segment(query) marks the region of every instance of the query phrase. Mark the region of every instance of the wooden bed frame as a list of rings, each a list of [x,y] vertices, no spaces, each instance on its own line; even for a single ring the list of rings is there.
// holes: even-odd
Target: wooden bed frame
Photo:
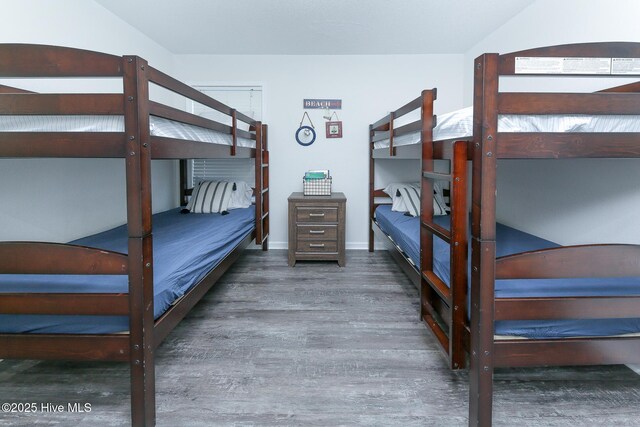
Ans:
[[[370,136],[369,193],[370,205],[369,252],[374,251],[374,235],[378,236],[385,244],[390,253],[420,291],[421,305],[420,317],[437,339],[452,370],[466,367],[465,347],[462,341],[466,322],[467,272],[467,180],[468,140],[433,141],[433,131],[437,118],[433,114],[433,104],[437,96],[436,89],[424,90],[419,97],[370,125]],[[381,197],[388,198],[387,194],[375,188],[375,159],[420,158],[421,164],[420,265],[416,266],[378,225],[374,217],[376,208],[380,205],[375,199]],[[451,226],[448,231],[433,221],[433,180],[449,181],[450,186]],[[450,268],[452,284],[449,288],[433,271],[433,235],[451,245]],[[421,132],[421,143],[395,147],[394,138],[417,132]],[[399,127],[394,126],[395,120],[419,108],[420,120]],[[434,160],[450,160],[450,173],[439,173],[434,171]],[[389,148],[374,149],[374,142],[389,139]]]
[[[505,93],[497,90],[500,76],[531,75],[515,73],[515,57],[640,58],[640,43],[592,43],[546,47],[502,55],[486,53],[475,60],[474,87],[474,136],[468,141],[432,141],[434,90],[423,92],[422,96],[385,117],[370,126],[370,229],[369,250],[373,252],[374,234],[382,238],[414,283],[421,283],[421,316],[442,344],[452,368],[464,368],[467,352],[470,360],[469,426],[491,426],[494,367],[631,364],[640,362],[640,337],[606,337],[551,339],[494,339],[494,322],[498,320],[640,318],[640,296],[608,297],[495,298],[495,279],[567,278],[640,276],[640,245],[581,245],[534,251],[500,257],[495,256],[496,159],[640,158],[638,133],[497,133],[497,119],[500,114],[640,114],[640,81],[592,93]],[[420,274],[375,222],[376,197],[389,197],[374,187],[375,158],[416,158],[416,145],[393,147],[393,138],[421,129],[422,135],[422,196],[432,193],[431,180],[452,180],[452,230],[450,234],[430,224],[432,197],[421,197],[421,270]],[[472,230],[471,321],[467,322],[466,308],[466,173],[462,173],[467,159],[472,160]],[[431,270],[433,234],[453,243],[450,270],[453,276],[449,295]],[[419,107],[422,120],[394,129],[393,120]],[[452,173],[447,176],[433,172],[433,159],[453,159]],[[390,148],[374,149],[373,142],[390,138]],[[564,74],[545,74],[554,77],[568,77]],[[456,192],[456,182],[465,190]],[[617,77],[632,77],[640,75],[636,73]],[[455,241],[462,247],[456,251]]]
[[[131,418],[134,426],[151,426],[155,424],[155,384],[154,353],[159,344],[232,264],[253,239],[266,251],[269,231],[267,126],[250,118],[148,65],[145,60],[136,56],[117,56],[72,48],[36,45],[4,44],[0,46],[0,77],[33,78],[89,78],[108,77],[122,79],[124,92],[113,94],[40,94],[6,86],[0,87],[0,114],[57,115],[120,115],[125,117],[125,132],[0,132],[0,158],[121,158],[126,160],[126,187],[128,239],[128,255],[99,249],[72,245],[35,242],[0,242],[0,274],[94,274],[129,275],[129,292],[124,294],[0,293],[0,312],[4,314],[129,315],[129,333],[122,334],[0,334],[0,359],[36,359],[122,361],[129,363],[131,375]],[[186,198],[186,160],[193,158],[255,158],[256,223],[254,232],[240,243],[214,268],[158,319],[154,321],[151,185],[151,159],[181,159],[181,204]],[[149,123],[150,114],[232,135],[232,146],[154,136],[150,136]],[[219,111],[231,117],[232,127],[149,100],[150,82]],[[255,149],[236,146],[239,136],[257,141]],[[250,125],[250,132],[238,129],[238,120]]]
[[[569,246],[496,257],[496,164],[498,159],[640,158],[639,134],[633,133],[500,133],[497,128],[498,114],[629,114],[640,115],[640,95],[637,84],[626,85],[597,93],[512,93],[498,91],[499,77],[531,74],[516,73],[515,64],[516,57],[640,58],[640,43],[592,43],[546,47],[501,55],[490,53],[478,57],[474,64],[474,122],[472,192],[472,253],[470,345],[470,392],[469,426],[490,426],[492,418],[493,367],[551,365],[590,365],[640,363],[640,337],[606,337],[558,339],[494,340],[494,324],[495,320],[640,318],[640,296],[606,297],[495,298],[495,279],[607,277],[640,276],[640,245],[591,245]],[[566,77],[566,74],[545,74],[545,76]],[[623,77],[639,76],[639,71]]]

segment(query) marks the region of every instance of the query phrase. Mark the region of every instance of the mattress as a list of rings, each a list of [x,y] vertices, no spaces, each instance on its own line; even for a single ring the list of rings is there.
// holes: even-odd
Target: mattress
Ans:
[[[255,207],[231,210],[228,215],[212,214],[181,214],[179,208],[153,215],[154,297],[154,318],[159,317],[213,268],[254,229]],[[9,315],[0,315],[0,333],[113,333],[129,330],[128,317],[124,316]],[[88,275],[0,275],[0,292],[121,293],[128,293],[128,276]],[[125,225],[107,231],[71,242],[71,243],[125,253],[127,252],[127,231]]]
[[[523,132],[594,132],[598,133],[617,132],[640,132],[640,116],[627,115],[500,115],[498,119],[498,132],[512,133]],[[433,140],[438,141],[461,139],[473,137],[473,107],[469,107],[437,116],[437,125],[433,131]],[[394,147],[420,143],[421,137],[420,132],[419,131],[394,138]],[[389,139],[374,142],[374,148],[389,148]]]
[[[496,280],[495,285],[496,298],[584,296],[619,296],[640,295],[640,277],[615,278],[543,279],[511,280]],[[496,335],[517,336],[532,338],[554,338],[621,335],[640,332],[640,319],[600,319],[578,320],[530,320],[496,321]],[[386,205],[376,208],[376,219],[382,230],[389,235],[415,263],[419,266],[419,218],[406,216],[400,212],[394,212]],[[532,250],[556,247],[560,245],[502,224],[498,223],[496,229],[496,255],[501,256]],[[434,272],[449,286],[450,280],[449,259],[451,247],[439,238],[434,238]],[[434,222],[448,229],[450,216],[435,216]]]
[[[0,116],[0,131],[7,132],[124,132],[124,116],[90,115],[65,116],[22,115]],[[150,116],[150,131],[152,136],[166,137],[180,139],[224,145],[232,145],[232,135],[197,126],[191,125],[154,116]],[[237,146],[255,148],[255,140],[237,137]]]
[[[419,218],[406,215],[401,212],[395,212],[391,210],[391,205],[380,205],[375,212],[375,218],[381,230],[385,232],[418,269],[420,264],[420,225]]]

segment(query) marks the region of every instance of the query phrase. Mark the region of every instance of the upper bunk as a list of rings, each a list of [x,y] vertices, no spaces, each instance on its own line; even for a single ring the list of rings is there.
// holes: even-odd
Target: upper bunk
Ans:
[[[0,44],[0,79],[47,79],[52,86],[64,79],[66,88],[70,79],[73,86],[70,93],[37,93],[7,85],[0,85],[0,157],[62,157],[127,158],[129,143],[138,139],[154,159],[218,158],[231,157],[248,158],[256,156],[256,147],[262,148],[262,124],[184,83],[148,65],[145,60],[136,56],[119,56],[67,47],[21,44]],[[120,81],[121,90],[115,93],[84,93],[88,78],[92,81],[100,79],[115,79]],[[202,104],[218,114],[216,119],[206,118],[175,107],[184,101]],[[162,102],[149,99],[150,88],[166,92]]]
[[[385,158],[390,157],[403,158],[420,157],[422,151],[409,146],[420,144],[424,141],[433,141],[436,145],[438,153],[435,157],[446,158],[451,154],[442,151],[447,141],[466,140],[472,136],[473,122],[470,108],[438,116],[433,115],[433,104],[437,97],[437,90],[435,89],[424,90],[421,95],[398,109],[391,112],[370,126],[370,140],[373,158]],[[415,116],[419,113],[419,119],[400,124],[400,120]]]
[[[624,42],[605,42],[599,43],[571,44],[538,48],[500,55],[495,53],[485,54],[476,59],[474,65],[474,143],[480,143],[484,134],[488,143],[495,142],[494,158],[498,159],[539,158],[621,158],[640,157],[640,145],[637,140],[640,129],[640,95],[637,91],[637,85],[625,85],[598,92],[570,91],[538,92],[500,91],[501,78],[512,80],[535,77],[556,79],[561,88],[573,80],[586,78],[616,80],[640,77],[640,43]],[[506,132],[499,127],[500,115],[532,116],[562,116],[610,124],[601,128],[587,127],[568,130],[550,129],[539,131]]]
[[[393,157],[403,158],[420,157],[419,149],[410,147],[425,141],[425,122],[430,122],[433,128],[431,137],[434,142],[435,158],[450,155],[440,149],[444,142],[459,140],[471,141],[480,128],[493,127],[492,137],[498,141],[496,158],[618,157],[640,157],[640,147],[636,136],[640,130],[640,83],[625,84],[596,92],[539,92],[505,91],[499,89],[501,78],[517,79],[548,78],[564,79],[558,84],[563,88],[565,78],[632,78],[640,76],[640,43],[612,42],[564,45],[540,48],[504,54],[484,54],[476,60],[474,70],[474,106],[435,116],[424,113],[423,95],[371,125],[372,156],[376,158]],[[418,120],[401,126],[395,125],[397,119],[421,107],[422,111]],[[526,82],[528,88],[535,82]]]

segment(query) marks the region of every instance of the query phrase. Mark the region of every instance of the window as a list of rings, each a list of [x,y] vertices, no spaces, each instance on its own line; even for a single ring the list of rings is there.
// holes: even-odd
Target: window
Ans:
[[[189,180],[193,186],[202,180],[233,180],[244,181],[251,185],[255,182],[255,176],[254,163],[252,159],[195,159],[190,162],[189,175]],[[198,90],[244,114],[257,120],[261,120],[262,114],[262,88],[258,86],[193,86]],[[193,113],[231,126],[231,118],[210,108],[198,103],[190,101],[190,108]],[[238,121],[238,128],[248,130],[248,125]]]

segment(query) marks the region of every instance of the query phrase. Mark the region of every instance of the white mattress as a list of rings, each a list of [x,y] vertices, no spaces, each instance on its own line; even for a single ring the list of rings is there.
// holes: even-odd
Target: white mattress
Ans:
[[[584,115],[501,115],[498,119],[498,132],[593,132],[597,133],[618,132],[640,132],[640,116],[634,115],[598,115],[594,116]],[[435,141],[440,141],[460,139],[466,139],[473,136],[473,107],[468,107],[463,109],[437,116],[437,125],[433,131],[433,137]],[[394,138],[394,146],[400,146],[420,143],[420,131]],[[374,142],[374,148],[389,148],[389,139]]]
[[[124,116],[80,115],[72,116],[14,115],[2,115],[0,119],[0,132],[124,132]],[[232,146],[232,135],[197,126],[190,125],[150,115],[150,135]],[[255,148],[255,140],[237,137],[237,146]]]

